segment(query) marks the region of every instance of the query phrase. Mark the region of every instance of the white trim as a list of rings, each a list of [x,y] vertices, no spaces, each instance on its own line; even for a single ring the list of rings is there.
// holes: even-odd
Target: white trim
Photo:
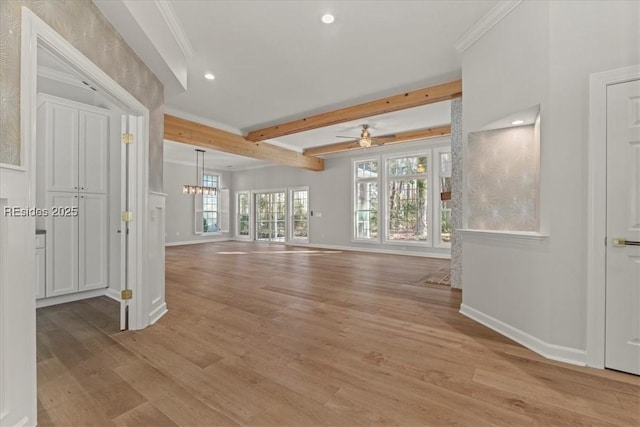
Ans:
[[[118,302],[119,304],[121,301],[121,292],[118,290],[111,288],[107,288],[105,293],[105,297],[106,296]]]
[[[397,152],[382,154],[380,175],[382,183],[378,193],[382,195],[383,207],[383,216],[384,220],[382,238],[381,243],[391,245],[409,245],[428,248],[433,248],[433,224],[434,220],[432,200],[433,194],[433,155],[435,147],[431,146],[426,148],[422,148],[418,150],[404,150]],[[389,239],[390,212],[388,208],[389,204],[388,184],[393,177],[390,178],[387,172],[387,164],[390,159],[412,157],[419,157],[423,156],[426,157],[427,169],[423,173],[400,175],[394,178],[403,180],[414,179],[426,179],[427,183],[427,235],[427,239],[423,241],[415,240],[410,240],[406,241]],[[382,224],[378,224],[379,230]]]
[[[346,251],[376,253],[382,254],[401,255],[430,258],[446,259],[450,259],[451,257],[450,253],[425,252],[405,251],[382,249],[377,248],[373,249],[362,247],[335,245],[331,245],[297,242],[287,242],[286,245],[295,246],[317,248]],[[283,244],[282,242],[268,242],[271,243],[278,243]],[[263,243],[262,241],[257,243]]]
[[[240,191],[235,191],[235,199],[234,212],[235,216],[234,221],[234,225],[235,227],[233,235],[235,240],[244,241],[251,241],[252,225],[251,198],[251,192],[247,190]],[[244,236],[239,235],[240,224],[239,217],[239,195],[246,195],[248,199],[249,205],[249,231],[248,235]]]
[[[226,238],[214,239],[191,240],[189,241],[169,242],[165,243],[165,247],[176,246],[190,245],[197,244],[208,243],[221,242],[230,241],[234,240],[228,237],[224,237]]]
[[[23,21],[21,65],[22,69],[21,89],[22,153],[29,160],[21,163],[30,173],[30,193],[35,195],[35,167],[31,167],[35,162],[36,109],[37,105],[37,46],[42,45],[81,75],[91,80],[95,87],[123,109],[136,116],[133,121],[136,129],[136,142],[131,149],[131,208],[136,218],[143,218],[147,211],[148,197],[148,144],[149,110],[94,63],[87,58],[28,8],[23,6],[22,11]],[[146,230],[147,224],[143,221],[133,221],[130,226],[131,261],[129,270],[130,276],[129,284],[135,295],[140,295],[145,282],[146,272]],[[145,317],[142,313],[144,307],[142,298],[135,298],[130,302],[131,314],[129,324],[131,329],[142,329],[147,326]]]
[[[580,366],[586,366],[586,353],[584,350],[552,344],[544,341],[523,331],[505,323],[469,306],[462,304],[460,309],[460,313],[469,318],[513,340],[527,348],[549,359]]]
[[[50,68],[42,65],[38,65],[37,69],[37,73],[38,77],[46,78],[57,82],[62,83],[83,89],[87,91],[93,92],[93,90],[88,86],[84,84],[76,77],[72,74]]]
[[[99,289],[83,292],[71,293],[69,294],[46,298],[36,300],[36,308],[41,308],[85,299],[98,297],[103,296],[108,296],[112,298],[111,295],[108,295],[108,288]],[[120,302],[119,293],[118,295],[117,301]]]
[[[25,426],[30,425],[30,418],[27,416],[26,416],[16,423],[14,427],[21,427]]]
[[[467,229],[459,229],[455,231],[462,237],[463,241],[473,241],[491,244],[513,244],[521,246],[538,246],[544,244],[549,240],[549,236],[535,232],[513,231],[499,231],[489,230]]]
[[[308,243],[311,235],[311,202],[309,186],[299,186],[295,187],[289,187],[287,197],[288,226],[286,242],[291,242]],[[293,199],[292,194],[296,191],[307,191],[307,237],[293,237],[294,230],[293,223]]]
[[[9,170],[16,172],[27,172],[27,170],[25,167],[6,163],[1,163],[0,161],[0,169],[4,169]]]
[[[442,233],[442,227],[441,220],[442,216],[441,183],[441,178],[449,178],[452,184],[452,174],[447,175],[441,175],[441,154],[450,154],[453,160],[451,140],[448,145],[440,147],[433,147],[432,152],[432,178],[430,187],[432,188],[432,198],[431,202],[433,207],[432,211],[437,210],[434,214],[430,226],[432,231],[431,236],[433,248],[441,248],[451,250],[451,241],[445,242],[441,241]],[[451,240],[453,236],[453,229],[450,236]],[[451,214],[449,220],[452,220]]]
[[[380,155],[357,157],[351,159],[351,169],[350,173],[351,177],[351,243],[376,244],[382,243],[382,235],[384,232],[384,218],[382,222],[379,220],[384,217],[381,216],[385,210],[381,208],[383,200],[381,189],[383,182],[381,177],[383,165],[382,160]],[[356,200],[357,202],[356,192],[357,182],[376,182],[378,189],[378,205],[377,209],[378,225],[378,233],[376,239],[366,239],[357,237],[357,219]],[[356,165],[365,162],[377,162],[378,174],[375,178],[357,178]]]
[[[590,74],[589,93],[588,190],[587,215],[587,332],[586,338],[587,364],[592,367],[604,368],[605,358],[605,314],[606,274],[605,265],[606,247],[604,243],[606,236],[606,115],[607,104],[606,99],[607,86],[640,78],[640,64],[628,67],[598,73]]]
[[[154,0],[156,6],[163,18],[177,44],[187,61],[194,56],[195,52],[191,43],[174,11],[172,6],[167,0]]]
[[[162,304],[155,309],[150,313],[149,314],[149,322],[148,320],[149,325],[151,325],[155,323],[163,316],[168,312],[167,306],[166,302],[163,302]]]
[[[521,4],[523,0],[506,0],[500,2],[490,10],[479,20],[461,37],[454,44],[456,50],[460,53],[462,53],[479,39],[487,32],[503,19],[514,9]]]

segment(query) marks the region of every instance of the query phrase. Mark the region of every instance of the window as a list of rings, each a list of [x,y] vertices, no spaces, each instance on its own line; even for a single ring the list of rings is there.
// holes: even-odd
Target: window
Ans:
[[[354,236],[356,240],[378,240],[378,160],[366,160],[364,161],[355,162],[355,211],[354,215],[355,231]]]
[[[430,247],[446,248],[450,246],[451,230],[450,220],[451,212],[451,168],[452,160],[450,147],[442,144],[409,152],[399,153],[364,159],[353,160],[353,181],[354,185],[353,200],[354,211],[353,230],[354,241],[391,245],[416,245]]]
[[[291,217],[291,239],[296,240],[308,240],[309,234],[309,201],[308,196],[309,192],[307,188],[290,189]]]
[[[248,192],[237,193],[237,236],[248,238],[250,234],[250,197]]]
[[[426,155],[412,155],[408,156],[390,158],[386,159],[387,173],[387,192],[388,208],[387,239],[405,241],[426,241],[428,237],[428,171],[428,159]]]
[[[256,233],[255,240],[262,241],[274,241],[285,242],[286,208],[286,194],[283,190],[282,192],[277,192],[257,193],[255,196]]]
[[[217,193],[214,195],[202,195],[202,208],[203,228],[203,232],[216,232],[219,230],[218,217],[218,196]],[[203,186],[218,188],[218,175],[203,174]]]
[[[440,218],[440,228],[439,243],[450,244],[452,230],[451,225],[451,179],[452,157],[451,152],[449,148],[436,150],[439,164],[438,170],[439,184],[438,199],[440,214],[437,218]]]

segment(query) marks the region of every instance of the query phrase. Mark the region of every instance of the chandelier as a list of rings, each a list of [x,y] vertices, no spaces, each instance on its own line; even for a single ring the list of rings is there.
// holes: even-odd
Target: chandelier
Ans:
[[[217,188],[208,186],[198,185],[198,183],[203,183],[204,171],[205,171],[204,162],[204,157],[205,151],[201,149],[195,149],[196,153],[196,185],[183,185],[183,194],[196,195],[217,195]],[[201,172],[199,167],[200,155],[202,158],[202,168]]]

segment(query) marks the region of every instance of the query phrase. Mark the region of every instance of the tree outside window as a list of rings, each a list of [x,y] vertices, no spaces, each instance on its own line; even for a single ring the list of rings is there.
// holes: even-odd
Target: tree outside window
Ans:
[[[410,156],[391,158],[387,160],[388,221],[387,228],[387,236],[388,240],[415,241],[424,241],[428,240],[429,207],[427,157],[423,155]]]

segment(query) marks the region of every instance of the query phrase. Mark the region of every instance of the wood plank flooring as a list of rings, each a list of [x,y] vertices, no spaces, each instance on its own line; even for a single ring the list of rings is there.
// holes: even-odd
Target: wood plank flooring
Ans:
[[[640,379],[632,375],[572,366],[543,358],[458,313],[462,293],[443,286],[424,284],[422,278],[448,264],[442,260],[352,252],[310,250],[275,244],[226,242],[167,248],[166,271],[168,314],[152,327],[140,332],[118,332],[118,304],[104,297],[37,310],[38,413],[40,426],[239,426],[363,426],[380,425],[423,426],[458,425],[477,426],[599,425],[640,426]]]

